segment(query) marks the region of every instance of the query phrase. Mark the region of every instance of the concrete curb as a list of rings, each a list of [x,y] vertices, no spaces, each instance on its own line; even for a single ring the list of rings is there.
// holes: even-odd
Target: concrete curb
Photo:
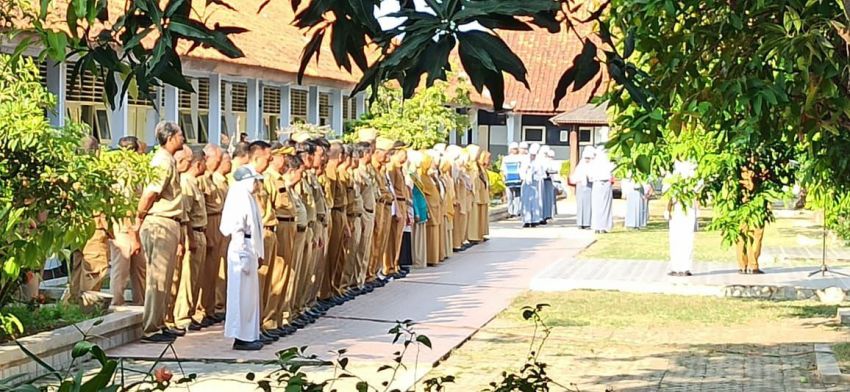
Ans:
[[[814,348],[816,359],[817,373],[821,381],[826,384],[839,384],[850,383],[850,374],[842,374],[836,358],[830,344],[815,344]]]
[[[75,344],[83,338],[78,328],[89,335],[89,341],[96,344],[106,350],[140,339],[143,307],[113,307],[113,312],[101,317],[77,323],[76,328],[72,325],[18,339],[21,344],[56,370],[67,368],[71,362],[71,352]],[[0,379],[20,374],[27,374],[27,379],[32,379],[48,372],[29,358],[13,341],[0,346]],[[103,321],[98,325],[94,324],[99,320]]]

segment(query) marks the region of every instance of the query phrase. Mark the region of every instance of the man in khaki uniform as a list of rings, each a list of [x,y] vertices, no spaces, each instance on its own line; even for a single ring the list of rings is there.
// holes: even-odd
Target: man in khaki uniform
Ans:
[[[394,198],[390,188],[386,171],[386,165],[389,160],[389,155],[393,148],[394,142],[386,138],[377,138],[375,144],[375,150],[372,156],[371,166],[373,170],[377,196],[376,204],[375,225],[373,236],[373,243],[370,258],[370,265],[367,275],[367,281],[378,287],[383,286],[384,281],[376,278],[383,267],[383,259],[388,247],[392,215],[391,209],[394,202]]]
[[[366,284],[367,276],[370,272],[372,241],[375,229],[375,213],[377,206],[378,195],[375,170],[372,164],[372,146],[367,140],[356,145],[359,162],[355,175],[356,183],[359,188],[362,205],[361,230],[361,239],[358,246],[355,259],[358,266],[358,272],[356,278],[356,287],[361,290],[372,291]]]
[[[409,192],[405,181],[405,177],[403,172],[407,158],[407,154],[403,143],[396,142],[394,146],[395,151],[392,155],[390,164],[387,170],[393,195],[395,199],[392,210],[392,222],[390,228],[389,243],[383,258],[383,274],[388,277],[395,278],[401,278],[402,276],[399,272],[398,260],[401,248],[404,229],[407,224],[408,218],[408,214]]]
[[[278,331],[282,318],[281,313],[284,308],[284,299],[287,279],[291,273],[292,263],[292,242],[294,238],[294,219],[291,202],[288,195],[284,178],[286,156],[294,150],[290,147],[284,147],[276,142],[272,144],[272,157],[269,169],[265,171],[264,186],[271,199],[276,227],[274,240],[277,254],[273,255],[268,264],[265,311],[261,314],[261,327],[268,335],[277,336],[281,335],[281,331]]]
[[[221,241],[219,250],[220,254],[218,274],[215,281],[215,293],[214,297],[215,304],[213,317],[215,321],[220,322],[224,320],[225,309],[226,305],[226,283],[227,277],[226,258],[226,250],[229,244],[230,237],[221,235],[220,230],[214,230],[221,236],[217,238]],[[229,188],[228,177],[232,170],[232,161],[229,153],[222,151],[222,160],[212,179],[218,191],[222,193],[222,203],[222,208]],[[220,226],[221,214],[218,214],[218,221]],[[210,227],[217,228],[219,227],[210,225]]]
[[[110,289],[113,296],[111,306],[120,306],[125,304],[124,295],[128,280],[132,291],[132,305],[142,305],[144,301],[146,268],[144,255],[139,252],[133,254],[131,249],[133,240],[129,233],[139,229],[130,227],[136,222],[131,213],[127,218],[113,224],[113,238],[110,242]],[[141,154],[145,153],[142,145],[135,136],[127,136],[119,139],[119,147]],[[136,193],[139,197],[142,189],[129,189],[125,186],[121,185],[123,191],[130,193]]]
[[[173,154],[182,149],[184,141],[182,132],[175,122],[160,122],[156,128],[156,135],[159,145],[150,164],[159,171],[158,179],[147,185],[141,197],[137,211],[137,225],[141,229],[133,248],[141,246],[146,257],[147,267],[145,305],[142,323],[144,342],[172,342],[179,332],[165,330],[165,319],[168,309],[175,265],[184,252],[181,229],[183,211],[180,182]]]
[[[204,269],[207,248],[205,232],[208,224],[205,197],[199,186],[200,178],[204,174],[206,167],[204,153],[200,151],[193,152],[189,149],[187,153],[191,153],[190,169],[181,175],[181,187],[184,197],[188,201],[186,205],[189,222],[186,245],[188,250],[183,258],[177,297],[174,309],[175,326],[179,329],[201,330],[203,315],[196,312],[200,298],[200,291],[201,273]]]
[[[287,277],[285,285],[285,296],[282,302],[281,319],[279,330],[281,336],[291,334],[297,329],[291,324],[301,312],[304,305],[298,302],[306,289],[304,275],[308,273],[308,264],[304,258],[306,247],[306,233],[309,223],[307,216],[307,211],[298,189],[300,185],[304,169],[303,161],[297,155],[288,155],[286,159],[286,173],[284,174],[285,194],[281,194],[281,200],[288,200],[288,210],[291,214],[292,220],[285,218],[281,221],[279,216],[279,238],[283,232],[286,237],[279,246],[279,252],[285,260],[291,260],[290,272]]]
[[[195,196],[190,188],[184,187],[183,177],[190,168],[191,164],[192,152],[188,145],[184,144],[183,148],[174,154],[177,170],[179,174],[183,212],[181,220],[181,241],[184,251],[181,257],[177,259],[174,269],[167,313],[165,319],[166,328],[179,332],[181,337],[186,332],[188,325],[177,326],[175,312],[175,306],[179,300],[178,296],[183,272],[184,260],[188,255],[190,251],[189,242],[194,240],[189,235],[191,230],[189,229],[190,225],[189,216],[191,213],[192,204]]]
[[[209,143],[204,149],[206,160],[206,167],[205,174],[200,178],[199,187],[204,196],[207,219],[207,227],[205,231],[206,243],[206,251],[205,260],[201,269],[199,283],[199,296],[198,305],[195,312],[196,316],[200,318],[200,323],[203,328],[216,323],[215,306],[216,296],[216,286],[221,265],[225,252],[226,242],[219,229],[221,221],[221,213],[226,196],[226,178],[218,170],[223,163],[223,152],[220,147]]]
[[[742,224],[739,229],[740,233],[736,243],[736,252],[739,268],[739,273],[744,274],[764,274],[764,271],[759,268],[759,259],[762,247],[762,241],[764,233],[764,226],[749,226],[746,224]],[[749,203],[759,187],[762,180],[766,173],[758,174],[749,166],[755,166],[755,158],[751,158],[749,164],[741,167],[739,183],[742,188],[742,203]],[[763,208],[770,208],[766,204]]]
[[[69,281],[69,290],[64,298],[65,302],[76,303],[86,306],[96,305],[100,297],[87,295],[86,292],[95,291],[100,291],[108,272],[109,260],[109,245],[110,235],[107,222],[101,215],[94,218],[95,230],[92,236],[86,243],[81,251],[74,251],[71,256],[71,275]]]
[[[346,207],[347,201],[345,185],[343,181],[344,173],[343,163],[345,156],[342,143],[333,142],[328,152],[329,161],[325,170],[326,186],[325,184],[326,199],[329,203],[330,213],[330,231],[328,240],[327,265],[321,291],[319,295],[320,299],[327,301],[334,297],[341,296],[339,284],[341,278],[344,255],[343,242],[352,236],[347,222]]]
[[[302,268],[304,272],[296,277],[298,281],[295,286],[301,288],[294,293],[295,310],[296,314],[290,315],[290,325],[300,328],[304,326],[309,322],[297,319],[302,315],[315,300],[314,280],[318,279],[315,253],[317,249],[317,237],[320,224],[317,219],[317,213],[315,195],[313,190],[311,172],[314,166],[313,156],[315,152],[315,145],[307,142],[309,135],[302,133],[291,136],[295,139],[299,140],[297,150],[298,157],[302,160],[304,171],[301,181],[295,185],[293,190],[304,207],[305,215],[305,221],[300,223],[304,226],[304,231],[298,233],[304,238],[295,240],[303,245],[300,250]]]
[[[313,167],[309,175],[312,186],[317,214],[317,220],[315,232],[316,252],[314,251],[315,279],[311,288],[313,290],[310,295],[311,302],[308,308],[304,313],[302,321],[313,322],[318,315],[322,315],[330,306],[342,304],[343,300],[335,299],[331,303],[319,301],[320,292],[325,283],[325,279],[329,267],[328,253],[329,233],[331,229],[331,220],[330,211],[331,205],[330,194],[326,192],[326,186],[328,182],[326,173],[330,143],[323,138],[317,138],[312,141],[316,146],[312,157]]]
[[[350,230],[350,237],[344,241],[344,255],[340,288],[342,292],[352,296],[358,295],[362,293],[357,284],[357,278],[360,272],[360,268],[357,259],[357,254],[362,238],[362,218],[364,211],[359,180],[356,178],[360,155],[354,149],[353,145],[345,145],[346,162],[344,170],[343,182],[345,186],[347,199],[346,208],[348,226]]]

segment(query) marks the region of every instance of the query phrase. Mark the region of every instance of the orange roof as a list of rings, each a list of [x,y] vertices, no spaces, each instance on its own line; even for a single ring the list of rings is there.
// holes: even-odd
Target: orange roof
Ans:
[[[573,110],[589,102],[593,88],[599,78],[602,78],[602,84],[595,94],[600,95],[606,91],[606,84],[609,79],[604,65],[601,73],[579,91],[572,91],[572,85],[557,107],[552,107],[556,87],[564,71],[569,68],[571,62],[581,51],[583,46],[581,40],[571,31],[563,28],[561,32],[553,34],[544,29],[535,27],[534,31],[499,31],[498,33],[523,61],[528,71],[527,78],[531,89],[529,89],[509,75],[506,75],[505,92],[505,106],[513,105],[512,111],[520,113],[551,115]],[[583,33],[581,27],[578,31]]]

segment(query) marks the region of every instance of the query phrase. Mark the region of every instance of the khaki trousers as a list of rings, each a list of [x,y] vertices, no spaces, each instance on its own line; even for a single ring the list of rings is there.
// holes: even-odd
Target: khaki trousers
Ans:
[[[426,261],[428,266],[436,266],[440,261],[440,239],[442,235],[440,231],[440,226],[431,222],[430,218],[426,225],[426,246],[427,250],[426,255]]]
[[[407,210],[401,207],[398,211],[398,216],[391,219],[389,236],[387,248],[384,254],[383,261],[383,271],[384,275],[390,275],[398,272],[398,260],[400,252],[404,230],[407,218]]]
[[[144,254],[141,252],[135,255],[131,255],[132,239],[128,233],[124,232],[116,232],[112,241],[110,241],[110,288],[113,296],[112,303],[113,306],[120,306],[125,304],[125,300],[124,295],[128,282],[132,292],[132,305],[142,305],[144,302],[146,267]]]
[[[439,223],[437,229],[436,237],[438,256],[438,262],[441,262],[447,258],[447,255],[445,251],[445,234],[446,228],[443,214],[435,218]]]
[[[454,230],[453,231],[454,237],[453,246],[456,248],[461,248],[466,240],[467,236],[468,214],[464,213],[456,213],[455,218]]]
[[[486,236],[489,236],[489,204],[480,204],[476,206],[479,208],[480,221],[480,225],[479,232],[481,233],[482,239]]]
[[[305,305],[306,299],[308,272],[308,264],[306,259],[304,258],[306,241],[306,229],[298,232],[296,227],[293,239],[292,254],[292,273],[287,280],[286,293],[284,300],[284,309],[281,314],[282,324],[285,325],[292,321],[295,316],[300,313]]]
[[[383,261],[383,256],[386,250],[388,240],[389,228],[388,222],[390,210],[389,206],[380,203],[376,208],[375,215],[375,227],[373,233],[372,245],[371,249],[369,265],[366,278],[368,282],[374,281],[377,277],[378,272],[382,269]]]
[[[341,294],[340,287],[340,282],[344,265],[344,249],[343,244],[344,240],[344,228],[347,219],[346,215],[343,211],[331,210],[331,222],[329,231],[328,246],[328,250],[326,258],[327,262],[322,289],[319,295],[320,298],[326,299],[336,295]]]
[[[469,241],[480,242],[483,238],[483,232],[481,231],[484,224],[482,221],[482,210],[478,204],[473,204],[472,209],[469,215],[469,221],[467,229],[467,236]]]
[[[361,239],[357,251],[356,261],[358,265],[358,273],[356,279],[356,287],[363,287],[366,282],[367,276],[370,272],[372,243],[375,227],[375,213],[365,212],[361,218]]]
[[[746,225],[742,225],[740,230],[750,238],[739,238],[737,241],[737,257],[739,269],[744,270],[752,270],[759,269],[759,264],[758,260],[761,254],[762,240],[764,232],[764,228],[751,228]]]
[[[171,219],[148,215],[141,227],[140,234],[143,251],[145,255],[147,265],[145,301],[142,325],[144,335],[150,335],[160,333],[165,326],[165,321],[172,298],[171,297],[171,290],[173,283],[174,270],[177,263],[177,249],[181,234],[181,228],[179,223]]]
[[[221,235],[220,228],[221,214],[208,215],[208,223],[206,233],[206,251],[205,260],[201,269],[199,283],[199,299],[195,314],[201,320],[205,317],[211,317],[215,315],[216,297],[216,287],[222,262],[225,252],[224,246],[226,246],[225,237]]]
[[[427,224],[423,222],[415,224],[412,230],[413,252],[413,268],[425,268],[427,265],[427,256],[428,252],[427,245]]]
[[[300,286],[304,288],[304,291],[296,293],[297,301],[299,305],[298,312],[306,310],[313,302],[318,293],[318,287],[321,283],[320,272],[320,267],[317,263],[317,257],[318,249],[313,245],[317,240],[316,236],[321,236],[320,231],[321,223],[311,221],[304,233],[304,245],[302,253],[305,274],[301,278]]]
[[[453,221],[452,217],[446,216],[444,218],[444,239],[443,244],[445,252],[446,257],[452,257],[454,253],[453,250],[453,240],[454,242],[453,233],[454,230],[453,225]]]
[[[266,312],[263,317],[262,325],[267,330],[279,328],[283,319],[282,314],[287,304],[285,300],[288,279],[292,274],[292,261],[295,226],[295,222],[279,222],[277,228],[276,236],[277,250],[277,254],[275,258],[275,263],[270,265],[269,295],[266,305]]]
[[[204,233],[191,230],[188,235],[191,235],[196,243],[196,250],[191,251],[187,242],[185,246],[186,252],[182,261],[173,314],[174,323],[177,328],[184,329],[189,325],[192,320],[199,323],[203,317],[198,318],[195,312],[199,301],[200,279],[200,274],[203,269],[206,253],[206,237]]]
[[[261,323],[268,315],[268,310],[266,306],[270,294],[271,278],[271,271],[272,265],[276,263],[277,251],[277,239],[275,231],[265,226],[263,230],[264,250],[264,260],[258,271],[260,295],[259,301],[260,307],[260,317]]]
[[[84,293],[91,291],[100,291],[107,274],[109,263],[109,238],[105,230],[96,230],[93,235],[87,242],[82,251],[74,251],[71,256],[71,274],[69,282],[69,290],[64,301],[89,306],[94,305],[99,301],[99,297],[90,297]]]
[[[221,256],[219,264],[219,269],[215,285],[215,314],[224,314],[226,309],[227,289],[226,291],[227,283],[227,274],[226,251],[230,242],[230,236],[222,236],[221,251]]]
[[[341,280],[338,288],[340,292],[344,292],[353,287],[357,287],[357,277],[360,272],[360,267],[357,258],[358,251],[362,237],[362,217],[354,216],[348,216],[348,223],[351,230],[351,237],[345,240],[343,250],[344,251]]]

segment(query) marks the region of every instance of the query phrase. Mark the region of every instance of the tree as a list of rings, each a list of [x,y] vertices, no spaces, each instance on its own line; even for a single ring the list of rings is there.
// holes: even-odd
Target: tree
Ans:
[[[453,92],[449,91],[450,87],[448,83],[440,81],[431,86],[420,90],[409,99],[404,99],[401,89],[386,85],[382,86],[377,98],[371,105],[370,111],[366,118],[358,122],[354,129],[356,131],[362,128],[372,128],[377,130],[379,135],[402,141],[412,148],[418,149],[431,148],[436,144],[447,142],[450,131],[465,130],[469,127],[469,119],[467,115],[458,113],[455,108],[469,106],[469,92],[463,86],[463,82],[459,81]]]
[[[734,241],[742,224],[761,226],[772,218],[766,204],[780,196],[782,191],[798,182],[811,191],[817,199],[844,197],[850,184],[850,162],[844,153],[850,145],[850,136],[840,130],[850,127],[850,66],[846,44],[840,35],[848,18],[841,2],[833,0],[727,1],[615,1],[605,21],[627,37],[621,42],[643,78],[649,105],[639,104],[631,91],[615,90],[608,95],[614,111],[615,129],[611,143],[627,165],[644,174],[661,175],[670,168],[673,158],[682,157],[699,160],[701,176],[705,178],[707,186],[699,197],[711,200],[715,210],[714,226],[723,230],[726,241]],[[759,175],[761,186],[749,192],[741,183],[742,167]]]
[[[0,265],[0,310],[8,302],[20,283],[21,270],[26,269],[39,271],[47,257],[71,249],[79,249],[94,230],[92,217],[101,213],[109,220],[116,220],[126,216],[133,208],[136,201],[133,192],[123,192],[117,187],[116,178],[126,188],[133,189],[150,180],[155,174],[149,168],[148,157],[128,151],[101,151],[97,153],[81,153],[81,142],[90,131],[80,124],[71,124],[61,129],[51,127],[43,113],[53,107],[55,100],[40,83],[38,69],[32,59],[0,54],[0,163]],[[5,325],[9,326],[8,317],[0,316]],[[16,331],[7,331],[11,336]]]

